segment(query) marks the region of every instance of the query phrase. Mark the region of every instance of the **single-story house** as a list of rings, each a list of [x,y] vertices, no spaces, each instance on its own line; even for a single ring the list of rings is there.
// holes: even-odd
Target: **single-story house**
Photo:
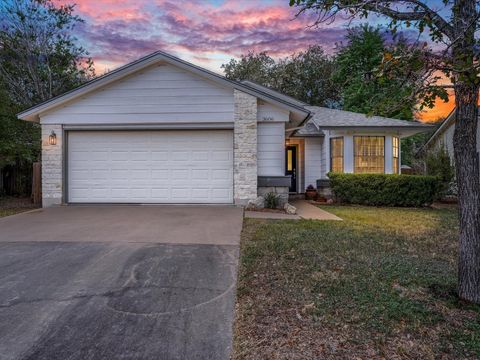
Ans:
[[[454,164],[454,149],[453,140],[455,128],[455,111],[454,109],[440,125],[436,131],[431,136],[423,147],[421,151],[425,152],[437,150],[443,147],[446,150],[450,157],[452,164]],[[480,122],[477,128],[477,149],[480,149]]]
[[[112,71],[60,96],[51,99],[18,114],[19,119],[41,123],[42,135],[42,176],[43,206],[83,203],[160,203],[245,204],[272,190],[287,197],[289,193],[303,193],[307,186],[327,177],[328,171],[354,173],[398,173],[400,168],[400,138],[428,130],[428,125],[312,106],[252,82],[236,82],[163,52],[157,52]]]

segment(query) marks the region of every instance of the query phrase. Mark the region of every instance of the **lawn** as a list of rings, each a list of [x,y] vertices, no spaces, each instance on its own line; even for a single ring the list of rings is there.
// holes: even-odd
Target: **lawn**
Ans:
[[[336,206],[324,208],[345,219],[341,222],[245,220],[242,238],[233,359],[327,359],[418,358],[424,359],[445,358],[477,358],[480,354],[480,308],[457,300],[456,296],[457,216],[454,210],[379,208],[352,206]]]

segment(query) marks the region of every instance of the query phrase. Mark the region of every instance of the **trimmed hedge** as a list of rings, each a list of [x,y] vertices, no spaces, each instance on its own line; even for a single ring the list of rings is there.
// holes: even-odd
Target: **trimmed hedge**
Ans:
[[[440,178],[432,176],[402,175],[390,174],[339,174],[329,173],[330,183],[331,188],[337,200],[344,203],[379,206],[389,206],[420,207],[431,204],[438,196],[441,187]]]

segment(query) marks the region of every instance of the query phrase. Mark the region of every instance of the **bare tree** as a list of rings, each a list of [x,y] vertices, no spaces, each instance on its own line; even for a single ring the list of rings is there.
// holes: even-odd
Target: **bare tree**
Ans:
[[[431,50],[430,72],[441,71],[450,78],[454,88],[456,110],[455,114],[454,153],[458,186],[460,231],[459,242],[458,287],[459,297],[480,304],[480,201],[479,156],[477,149],[478,100],[480,84],[477,41],[475,34],[479,24],[479,4],[474,0],[444,0],[440,9],[434,9],[426,1],[418,0],[391,1],[377,0],[290,0],[290,5],[299,7],[297,16],[305,12],[312,12],[317,15],[312,25],[323,23],[332,23],[338,14],[351,19],[366,17],[371,13],[383,16],[390,20],[390,26],[394,31],[402,26],[416,28],[419,33],[427,32],[433,42],[444,47],[441,51]],[[433,91],[442,87],[429,83],[427,90],[421,83],[416,91]]]

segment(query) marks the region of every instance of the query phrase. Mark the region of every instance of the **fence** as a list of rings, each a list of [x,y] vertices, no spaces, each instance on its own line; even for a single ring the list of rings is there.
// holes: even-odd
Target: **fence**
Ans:
[[[41,204],[41,165],[39,162],[31,163],[18,163],[14,165],[8,165],[0,169],[0,195],[31,197],[34,204]]]

